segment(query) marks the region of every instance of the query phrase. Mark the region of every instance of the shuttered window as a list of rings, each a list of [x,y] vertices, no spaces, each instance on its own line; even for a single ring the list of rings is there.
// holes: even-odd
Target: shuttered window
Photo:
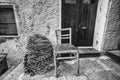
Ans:
[[[16,23],[15,18],[13,7],[14,6],[8,5],[0,5],[0,36],[17,36],[18,35]]]

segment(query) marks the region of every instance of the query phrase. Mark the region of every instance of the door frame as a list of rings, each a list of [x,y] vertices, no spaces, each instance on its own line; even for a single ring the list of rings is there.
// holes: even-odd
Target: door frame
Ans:
[[[96,44],[96,37],[99,37],[95,35],[98,35],[95,33],[96,29],[95,28],[94,32],[93,38],[93,42],[92,46],[78,46],[78,48],[94,48],[100,51],[101,51],[101,46],[97,46],[100,48],[97,48],[95,44]],[[62,27],[62,0],[59,0],[59,22],[58,20],[59,25],[59,29],[63,28]],[[100,2],[100,0],[98,0],[97,11],[96,16],[95,27],[96,28],[98,26],[96,24],[98,16],[97,14],[98,14],[99,5],[101,5]],[[107,13],[106,16],[108,14],[109,10],[110,6],[111,7],[110,3],[111,5],[111,0],[108,1],[108,6],[107,4],[108,8],[107,9]],[[105,32],[105,30],[104,30],[102,32],[104,35],[103,35],[102,38],[103,41],[104,37],[104,36],[106,34],[104,34]],[[104,22],[105,20],[105,24],[107,24],[107,20],[105,18]],[[106,28],[107,25],[104,25],[104,29]],[[102,42],[101,44],[103,44]],[[108,17],[107,16],[107,18],[108,18]]]

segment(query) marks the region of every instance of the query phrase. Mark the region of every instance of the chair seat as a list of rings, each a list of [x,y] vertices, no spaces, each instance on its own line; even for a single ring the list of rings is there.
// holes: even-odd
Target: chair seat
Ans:
[[[76,57],[58,57],[57,60],[69,60],[76,59]]]
[[[76,53],[78,50],[74,45],[70,44],[57,44],[57,46],[55,48],[55,52],[58,53]]]

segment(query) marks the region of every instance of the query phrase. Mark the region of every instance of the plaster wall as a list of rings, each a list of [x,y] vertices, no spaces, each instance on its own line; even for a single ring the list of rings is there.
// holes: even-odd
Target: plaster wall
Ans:
[[[60,13],[59,15],[60,8],[59,10],[60,2],[62,0],[0,0],[0,4],[14,4],[15,6],[15,11],[17,18],[17,20],[19,28],[19,36],[15,38],[5,38],[5,42],[0,44],[0,53],[8,53],[8,57],[12,59],[19,59],[23,58],[24,54],[26,54],[26,47],[28,35],[29,36],[33,34],[38,33],[43,35],[47,37],[52,43],[54,46],[56,43],[56,41],[55,30],[59,28],[60,26]],[[4,38],[0,38],[1,41]]]
[[[15,38],[5,38],[5,42],[0,44],[0,53],[8,53],[8,56],[9,58],[17,60],[23,58],[24,54],[26,54],[26,50],[27,38],[31,35],[37,33],[44,35],[49,38],[53,45],[57,44],[56,43],[55,30],[59,28],[61,28],[61,0],[0,0],[0,4],[5,4],[3,3],[11,4],[15,4],[15,10],[17,18],[17,20],[19,28],[19,36]],[[108,17],[108,12],[109,0],[99,0],[98,5],[96,21],[95,28],[93,46],[94,48],[100,51],[106,49],[111,48],[115,48],[119,39],[119,35],[120,29],[119,24],[119,5],[120,1],[118,0],[112,0],[112,7],[110,10],[109,16]],[[4,39],[2,38],[0,38],[0,41]],[[114,41],[116,43],[112,44],[114,43],[110,43]]]
[[[103,43],[102,50],[115,49],[119,46],[117,45],[120,44],[120,0],[111,0],[112,3],[111,6],[109,13],[108,18],[107,26],[105,31],[105,35],[103,39]]]
[[[97,13],[95,27],[94,38],[93,43],[93,47],[98,50],[100,51],[103,49],[101,48],[102,46],[104,33],[106,25],[106,21],[107,17],[108,6],[109,0],[99,0],[98,3]]]

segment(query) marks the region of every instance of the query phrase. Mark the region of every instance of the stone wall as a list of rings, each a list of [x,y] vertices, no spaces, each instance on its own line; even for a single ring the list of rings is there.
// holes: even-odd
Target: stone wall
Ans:
[[[32,35],[33,34],[38,33],[43,35],[49,38],[49,39],[52,43],[54,46],[56,43],[55,30],[59,28],[59,0],[0,0],[0,4],[4,3],[11,4],[15,4],[15,10],[17,17],[19,33],[19,37],[13,38],[6,38],[5,42],[1,43],[0,46],[0,53],[8,53],[8,57],[14,59],[23,58],[23,57],[26,52],[26,45],[28,36]]]
[[[108,19],[107,27],[105,32],[105,36],[104,37],[106,38],[104,38],[102,50],[112,49],[116,49],[118,45],[118,44],[120,41],[120,0],[112,0],[112,2],[109,14]]]

